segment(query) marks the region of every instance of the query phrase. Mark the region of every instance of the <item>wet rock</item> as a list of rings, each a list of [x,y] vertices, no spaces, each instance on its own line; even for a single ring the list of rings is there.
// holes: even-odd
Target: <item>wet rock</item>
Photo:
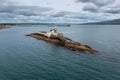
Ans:
[[[31,33],[33,34],[29,34],[25,36],[30,36],[40,40],[44,40],[44,41],[48,42],[59,45],[74,51],[79,51],[87,53],[96,54],[98,53],[98,51],[94,49],[93,49],[89,46],[88,45],[84,45],[78,42],[76,42],[68,38],[63,36],[64,37],[55,37],[53,36],[49,38],[44,35],[37,33]]]

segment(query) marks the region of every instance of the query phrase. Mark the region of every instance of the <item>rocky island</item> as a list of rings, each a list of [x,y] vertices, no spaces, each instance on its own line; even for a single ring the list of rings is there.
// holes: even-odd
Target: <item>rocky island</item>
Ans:
[[[44,40],[44,41],[59,45],[72,50],[75,51],[79,51],[87,53],[96,54],[98,53],[98,51],[93,49],[89,46],[88,45],[84,45],[78,42],[76,42],[64,36],[63,35],[62,33],[58,33],[56,27],[53,29],[49,31],[51,32],[41,31],[37,33],[33,33],[25,35],[28,36],[30,36],[40,40]]]

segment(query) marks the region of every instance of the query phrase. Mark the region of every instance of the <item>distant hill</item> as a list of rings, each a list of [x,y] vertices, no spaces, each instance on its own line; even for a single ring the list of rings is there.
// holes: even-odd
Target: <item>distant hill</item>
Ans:
[[[54,26],[65,26],[70,27],[71,25],[72,24],[64,23],[0,23],[0,26],[26,26],[39,25],[48,25],[49,27]]]
[[[96,25],[120,25],[120,19],[117,19],[108,21],[98,22],[86,23],[84,23],[90,25],[88,24]]]

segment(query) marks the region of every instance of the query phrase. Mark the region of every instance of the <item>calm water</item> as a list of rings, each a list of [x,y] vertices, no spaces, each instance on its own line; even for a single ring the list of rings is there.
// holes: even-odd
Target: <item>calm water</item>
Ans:
[[[52,27],[43,26],[35,27],[37,26],[29,27],[16,27],[5,29],[0,30],[0,80],[120,80],[120,26],[114,25],[108,25],[104,26],[102,25],[96,26],[98,25],[86,26],[78,25],[74,25],[70,27],[60,27],[58,28],[60,32],[64,33],[64,35],[76,41],[89,45],[94,48],[100,51],[101,52],[99,55],[87,54],[79,52],[72,51],[64,48],[57,45],[52,44],[39,40],[37,40],[33,38],[28,36],[23,36],[26,34],[39,31],[48,31]]]

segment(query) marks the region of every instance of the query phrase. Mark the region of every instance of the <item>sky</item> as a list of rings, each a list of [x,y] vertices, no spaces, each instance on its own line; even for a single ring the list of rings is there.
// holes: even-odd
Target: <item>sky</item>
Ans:
[[[96,22],[108,20],[119,19],[120,17],[120,0],[0,0],[0,23],[79,23]]]

